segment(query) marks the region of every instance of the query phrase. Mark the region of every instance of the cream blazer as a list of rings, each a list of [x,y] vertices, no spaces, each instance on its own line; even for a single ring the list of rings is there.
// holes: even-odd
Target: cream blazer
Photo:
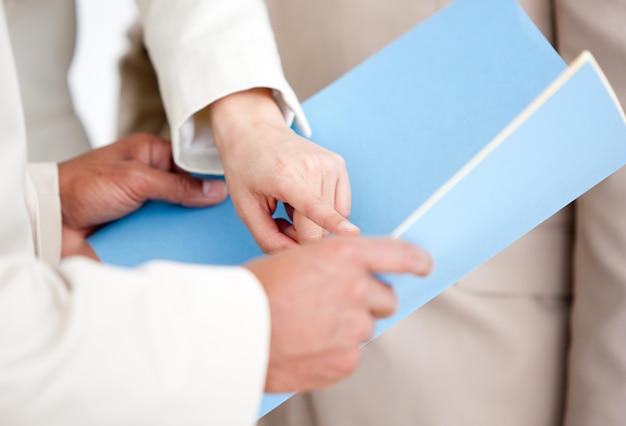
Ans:
[[[196,117],[196,113],[217,99],[232,93],[256,87],[271,88],[288,125],[295,121],[302,134],[309,135],[310,131],[295,94],[284,77],[274,37],[263,0],[179,0],[173,1],[137,0],[141,22],[145,32],[145,42],[158,76],[159,87],[172,133],[174,158],[178,165],[191,172],[222,174],[223,169],[208,125]],[[30,161],[60,161],[86,151],[90,147],[83,129],[73,109],[67,78],[76,40],[76,14],[74,0],[1,0],[5,3],[26,118],[28,141],[28,157]]]
[[[5,21],[4,4],[0,2],[0,164],[2,207],[0,211],[0,425],[251,425],[255,420],[265,381],[269,339],[269,313],[265,293],[256,279],[245,268],[196,266],[155,261],[135,270],[113,268],[81,258],[58,261],[60,228],[60,217],[55,165],[45,164],[35,167],[32,178],[27,178],[24,122],[13,60]],[[175,93],[170,91],[170,115],[180,127],[200,105],[173,100]],[[177,19],[166,19],[165,8],[147,1],[141,3],[144,19],[158,21],[172,30],[176,28]],[[184,56],[174,55],[165,82],[175,78]],[[190,25],[189,39],[194,40],[202,25]],[[153,41],[166,43],[153,29],[151,35]],[[182,99],[199,101],[197,94],[185,94]],[[205,90],[219,97],[220,90],[210,87]],[[46,263],[35,256],[36,252],[47,258]],[[183,10],[181,1],[173,2]],[[167,57],[157,55],[163,63]]]

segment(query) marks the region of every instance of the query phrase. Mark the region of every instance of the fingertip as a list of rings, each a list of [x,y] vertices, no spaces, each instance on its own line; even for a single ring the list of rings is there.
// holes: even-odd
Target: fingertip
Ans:
[[[417,247],[416,248],[415,274],[422,276],[427,276],[431,274],[434,266],[434,263],[431,254],[424,249]]]
[[[265,210],[258,201],[254,200],[250,203],[241,202],[241,199],[239,203],[238,215],[247,228],[260,249],[267,254],[271,254],[291,248],[298,245],[296,241],[292,238],[293,232],[293,227],[291,223],[284,218],[272,218],[272,212]],[[241,207],[246,205],[246,209]]]
[[[404,257],[409,263],[409,267],[405,272],[410,272],[420,276],[429,276],[432,272],[434,262],[430,252],[422,247],[416,245],[410,241],[402,239],[392,239],[391,241],[399,244],[405,254]]]
[[[170,174],[177,177],[176,186],[165,190],[161,189],[160,197],[156,197],[156,199],[162,199],[182,205],[186,207],[197,208],[209,207],[223,202],[228,197],[228,191],[224,182],[219,180],[211,180],[197,179],[190,176],[175,174]]]
[[[380,279],[380,276],[375,276],[376,282],[375,291],[371,296],[374,300],[370,302],[370,313],[376,318],[385,318],[393,315],[397,311],[399,304],[399,299],[392,286]]]
[[[336,228],[338,230],[337,234],[344,235],[352,235],[356,236],[360,234],[360,228],[355,225],[346,219],[344,219],[340,222],[339,222]]]
[[[299,245],[298,243],[288,236],[281,232],[277,233],[257,241],[258,244],[262,251],[267,254],[273,254],[293,248]]]

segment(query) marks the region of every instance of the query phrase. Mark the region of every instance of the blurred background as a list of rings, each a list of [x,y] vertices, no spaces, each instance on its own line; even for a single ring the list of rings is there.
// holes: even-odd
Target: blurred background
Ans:
[[[101,146],[113,141],[115,137],[117,104],[119,87],[118,60],[127,47],[126,31],[138,16],[134,0],[77,0],[78,16],[78,34],[76,51],[69,79],[77,112],[83,121],[90,139],[95,146]]]

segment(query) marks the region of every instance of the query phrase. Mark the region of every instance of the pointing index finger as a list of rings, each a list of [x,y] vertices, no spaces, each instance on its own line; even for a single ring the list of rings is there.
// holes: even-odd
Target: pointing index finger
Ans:
[[[366,247],[363,253],[365,261],[372,273],[411,273],[422,276],[428,275],[432,269],[432,259],[429,254],[423,249],[403,240],[387,238],[362,239]]]

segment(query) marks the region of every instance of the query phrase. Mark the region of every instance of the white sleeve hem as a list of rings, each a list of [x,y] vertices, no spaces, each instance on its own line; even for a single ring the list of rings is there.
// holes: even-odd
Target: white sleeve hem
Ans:
[[[38,257],[49,264],[54,266],[59,264],[61,257],[62,229],[62,221],[58,179],[58,168],[56,163],[31,163],[27,165],[26,201],[32,228],[35,253]]]

